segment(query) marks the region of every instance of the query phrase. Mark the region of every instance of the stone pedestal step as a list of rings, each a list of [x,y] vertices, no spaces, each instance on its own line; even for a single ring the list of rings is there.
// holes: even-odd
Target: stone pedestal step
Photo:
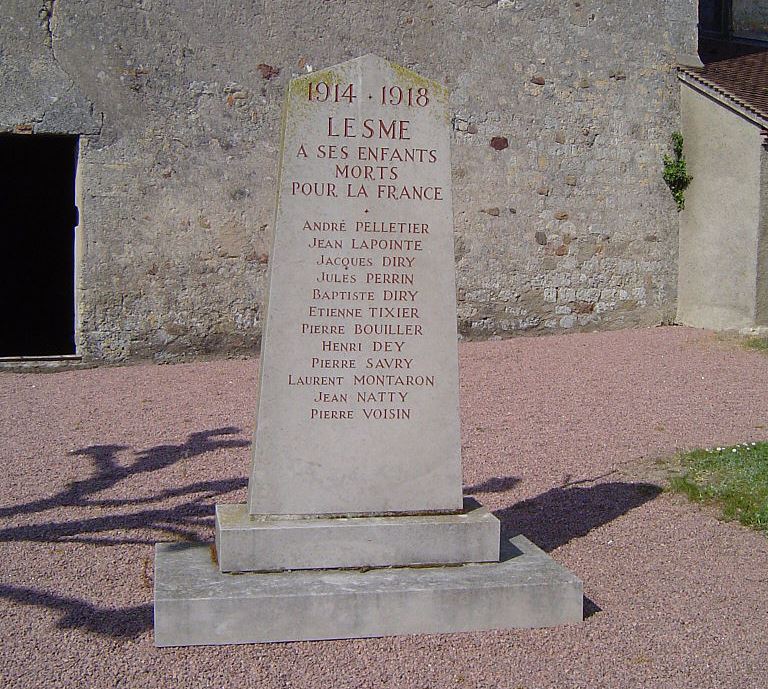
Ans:
[[[220,571],[225,572],[256,572],[289,570],[460,564],[472,562],[493,562],[499,559],[500,525],[498,519],[472,499],[465,499],[464,510],[461,514],[436,515],[336,518],[254,518],[249,515],[245,504],[216,504],[216,548]]]
[[[155,645],[176,646],[332,639],[515,628],[545,627],[582,621],[583,597],[581,581],[520,535],[505,545],[503,562],[460,566],[332,571],[326,570],[272,573],[222,574],[214,560],[212,546],[165,542],[156,546],[155,573]]]

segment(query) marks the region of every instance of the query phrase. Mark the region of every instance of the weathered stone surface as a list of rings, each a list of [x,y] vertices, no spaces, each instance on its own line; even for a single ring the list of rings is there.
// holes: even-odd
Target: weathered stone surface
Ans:
[[[269,283],[248,505],[250,514],[372,514],[455,511],[462,508],[458,405],[458,376],[448,93],[443,87],[371,54],[291,81],[285,113],[275,227]]]
[[[499,519],[473,501],[465,500],[465,509],[461,514],[321,519],[261,519],[250,517],[245,504],[217,504],[216,509],[216,551],[221,572],[277,571],[287,569],[312,569],[451,564],[498,561],[500,530]]]
[[[374,569],[369,571],[327,571],[229,575],[221,574],[214,563],[210,546],[179,543],[157,545],[155,555],[155,645],[172,646],[369,637],[404,634],[451,632],[528,627],[542,627],[581,622],[583,613],[582,582],[520,535],[508,543],[505,561],[494,564],[473,564],[455,567]]]
[[[680,128],[674,65],[680,54],[695,54],[697,12],[694,0],[652,0],[638,13],[635,4],[582,2],[579,9],[560,0],[468,4],[449,1],[354,4],[284,2],[279,12],[253,0],[106,3],[102,0],[49,1],[5,0],[0,28],[1,132],[29,126],[32,131],[81,134],[78,193],[82,224],[77,297],[79,315],[78,348],[86,359],[108,361],[152,357],[163,362],[196,353],[255,350],[262,332],[264,288],[274,203],[280,112],[291,77],[372,51],[418,70],[452,89],[455,232],[465,249],[457,258],[458,284],[467,294],[457,313],[462,332],[475,336],[556,330],[560,327],[543,290],[582,288],[644,290],[642,297],[601,300],[600,309],[578,316],[576,328],[594,328],[656,323],[675,314],[677,216],[661,177],[659,162],[670,132]],[[551,211],[567,206],[578,253],[556,258],[529,241],[535,231],[554,234]],[[510,205],[519,212],[505,220],[479,215],[479,209]],[[487,144],[493,136],[506,136],[510,147],[499,153]],[[604,234],[612,238],[601,254],[588,251]],[[637,242],[648,231],[659,236],[656,244]],[[575,189],[562,182],[571,173],[581,181]],[[529,81],[534,74],[545,78],[544,88]],[[544,186],[551,190],[543,199],[535,191]],[[575,88],[582,77],[594,87]],[[567,144],[554,140],[562,130]]]
[[[753,0],[732,0],[733,31],[734,35],[740,37],[746,37],[759,40],[768,40],[768,5],[763,2],[756,2]]]

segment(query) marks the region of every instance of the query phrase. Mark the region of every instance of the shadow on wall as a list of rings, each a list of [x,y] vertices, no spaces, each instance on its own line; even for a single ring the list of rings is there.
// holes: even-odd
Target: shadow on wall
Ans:
[[[699,41],[699,54],[700,58],[705,65],[710,65],[739,57],[764,55],[768,50],[765,44],[755,44],[719,39],[703,37]],[[747,78],[745,77],[743,82],[747,83]],[[739,77],[737,71],[734,76]]]
[[[96,545],[152,545],[156,538],[130,534],[132,530],[157,532],[160,538],[169,536],[176,540],[197,540],[199,527],[213,528],[214,505],[217,498],[245,487],[248,480],[240,478],[192,483],[186,486],[161,490],[150,496],[122,499],[99,498],[98,493],[133,475],[162,470],[180,460],[202,455],[216,449],[248,446],[248,440],[230,437],[240,432],[239,428],[227,427],[190,434],[183,444],[157,446],[135,453],[135,460],[125,466],[118,462],[117,454],[129,449],[121,445],[92,446],[72,452],[93,459],[94,473],[90,478],[73,482],[54,496],[0,509],[1,516],[32,515],[59,508],[83,507],[86,516],[77,520],[45,521],[0,529],[0,541],[48,543],[75,542]],[[595,483],[604,476],[564,485],[496,512],[502,524],[502,538],[507,539],[521,533],[545,550],[550,551],[603,525],[656,497],[662,489],[652,484],[615,482]],[[24,586],[0,584],[0,597],[14,604],[37,606],[58,612],[60,616],[56,626],[61,629],[77,629],[113,638],[134,638],[152,628],[153,608],[151,603],[121,608],[106,608],[78,598]],[[496,477],[465,488],[465,493],[501,493],[516,487],[522,480],[516,477]],[[151,595],[151,558],[138,551],[135,556],[144,560],[143,582],[136,582]],[[587,616],[599,609],[586,598],[585,611]],[[124,513],[117,511],[136,506],[144,507],[150,504],[157,506]],[[99,516],[87,516],[90,509],[97,509]],[[171,505],[166,504],[184,496],[185,501]],[[103,515],[104,508],[113,508],[115,513]],[[109,537],[99,536],[106,532],[117,532]]]

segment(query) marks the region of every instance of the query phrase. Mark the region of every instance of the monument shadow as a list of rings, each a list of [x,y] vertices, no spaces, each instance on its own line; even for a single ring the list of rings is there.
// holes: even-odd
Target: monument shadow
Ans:
[[[567,482],[561,486],[549,490],[535,497],[524,500],[494,512],[501,523],[501,560],[519,556],[519,552],[509,541],[516,536],[522,535],[534,542],[544,551],[550,552],[620,517],[654,499],[662,492],[662,487],[648,483],[630,483],[617,481],[596,483],[605,476]],[[521,482],[520,477],[492,477],[482,483],[466,486],[464,490],[466,495],[504,492],[513,488]],[[585,620],[602,610],[598,604],[585,595],[583,608]]]
[[[588,486],[568,485],[553,488],[533,498],[527,499],[493,513],[501,520],[502,542],[522,533],[545,551],[549,552],[589,533],[594,529],[604,525],[656,498],[662,491],[662,487],[647,483],[605,482]]]
[[[502,543],[518,535],[524,535],[546,552],[550,552],[576,538],[583,537],[593,530],[656,498],[663,491],[659,485],[642,482],[601,481],[616,472],[612,471],[595,477],[573,481],[569,475],[564,483],[537,496],[520,501],[493,513],[501,521]],[[477,494],[500,493],[513,489],[522,482],[521,478],[512,476],[490,478],[480,483],[464,486],[463,493],[468,497]]]

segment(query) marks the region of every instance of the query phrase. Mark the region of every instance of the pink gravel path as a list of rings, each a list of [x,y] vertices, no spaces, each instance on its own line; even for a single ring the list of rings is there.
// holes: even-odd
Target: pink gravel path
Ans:
[[[213,504],[244,499],[257,360],[232,360],[165,366],[144,365],[56,373],[0,375],[0,457],[2,461],[0,617],[0,687],[235,687],[239,688],[494,687],[536,689],[553,687],[768,688],[768,540],[640,480],[648,460],[688,448],[768,438],[768,357],[724,345],[706,332],[680,328],[652,329],[461,344],[464,480],[475,495],[497,513],[508,533],[523,532],[584,580],[590,616],[580,625],[556,629],[251,646],[154,649],[151,630],[153,542],[178,538],[212,539]]]

